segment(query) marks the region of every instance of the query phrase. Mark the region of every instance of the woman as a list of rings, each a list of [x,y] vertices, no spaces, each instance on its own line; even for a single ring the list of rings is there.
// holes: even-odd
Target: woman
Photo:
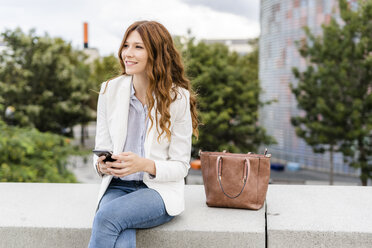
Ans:
[[[102,178],[89,248],[132,247],[136,247],[136,229],[153,227],[168,222],[184,210],[184,178],[188,173],[191,148],[191,138],[193,132],[197,137],[197,122],[196,101],[192,91],[190,83],[185,77],[181,58],[174,45],[171,36],[164,26],[154,21],[140,21],[132,24],[126,31],[120,47],[118,55],[122,70],[121,75],[101,85],[101,91],[98,99],[96,141],[95,149],[113,151],[115,162],[103,162],[105,156],[98,157],[94,155],[94,168]]]

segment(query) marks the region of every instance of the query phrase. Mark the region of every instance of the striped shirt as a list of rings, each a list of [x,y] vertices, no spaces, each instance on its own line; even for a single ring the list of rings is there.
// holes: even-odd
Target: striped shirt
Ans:
[[[148,113],[147,105],[142,105],[142,104],[135,95],[135,90],[133,84],[133,80],[132,78],[131,87],[130,101],[129,112],[127,130],[127,135],[123,152],[132,152],[136,154],[141,157],[145,157],[144,143],[145,143],[146,134],[148,123],[147,113]],[[138,172],[133,174],[122,177],[119,179],[126,180],[134,180],[139,181],[143,180],[143,176],[144,172]]]

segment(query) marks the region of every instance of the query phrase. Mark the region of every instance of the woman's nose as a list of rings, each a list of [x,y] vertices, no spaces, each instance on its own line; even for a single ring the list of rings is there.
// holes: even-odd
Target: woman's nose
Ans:
[[[133,56],[133,52],[132,48],[128,47],[124,50],[124,53],[125,57],[132,57]]]

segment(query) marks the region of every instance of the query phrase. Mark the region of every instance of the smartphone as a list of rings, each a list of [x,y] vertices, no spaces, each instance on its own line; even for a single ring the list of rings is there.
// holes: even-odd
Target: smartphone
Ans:
[[[105,162],[113,162],[117,160],[110,157],[114,154],[110,151],[104,150],[93,150],[93,153],[97,155],[98,157],[103,156],[107,157],[102,161]]]

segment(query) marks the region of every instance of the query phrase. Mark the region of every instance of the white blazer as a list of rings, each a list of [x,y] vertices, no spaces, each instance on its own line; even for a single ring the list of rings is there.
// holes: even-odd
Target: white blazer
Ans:
[[[161,196],[165,204],[166,210],[168,214],[174,216],[180,214],[184,209],[184,178],[188,174],[191,151],[192,125],[189,100],[190,96],[188,90],[182,88],[178,88],[177,99],[170,105],[171,137],[170,143],[163,133],[159,143],[157,140],[158,136],[155,124],[154,108],[151,113],[154,121],[154,125],[150,131],[151,122],[149,122],[145,143],[145,157],[155,161],[156,173],[156,178],[151,178],[148,173],[144,173],[143,181],[148,187],[157,191]],[[132,76],[124,75],[111,80],[107,85],[106,92],[102,94],[106,86],[106,82],[102,83],[97,108],[97,122],[95,144],[95,149],[113,151],[114,155],[122,152],[126,141],[128,117],[130,98],[130,86]],[[100,201],[113,177],[112,175],[104,175],[100,187],[96,209],[97,212]],[[99,156],[93,155],[93,166],[98,175],[99,175],[95,164]]]

